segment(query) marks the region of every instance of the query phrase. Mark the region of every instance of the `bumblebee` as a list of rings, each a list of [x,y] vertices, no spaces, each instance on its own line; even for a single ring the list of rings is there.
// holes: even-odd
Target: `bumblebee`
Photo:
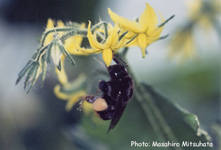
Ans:
[[[130,100],[133,94],[133,87],[134,85],[133,80],[129,75],[125,66],[118,63],[119,64],[108,66],[107,70],[109,74],[110,80],[108,81],[101,80],[98,86],[102,94],[101,96],[91,95],[85,96],[84,99],[85,100],[93,105],[93,109],[100,118],[104,120],[111,120],[110,126],[109,127],[108,132],[115,127],[118,122],[120,119],[125,109],[127,104]]]

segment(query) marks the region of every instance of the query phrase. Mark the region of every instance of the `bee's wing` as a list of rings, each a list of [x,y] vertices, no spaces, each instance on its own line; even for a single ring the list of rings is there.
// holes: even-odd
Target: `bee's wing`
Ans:
[[[122,96],[120,95],[118,95],[116,103],[116,108],[112,119],[109,127],[108,132],[112,129],[113,129],[120,119],[123,113],[127,103],[125,103]]]

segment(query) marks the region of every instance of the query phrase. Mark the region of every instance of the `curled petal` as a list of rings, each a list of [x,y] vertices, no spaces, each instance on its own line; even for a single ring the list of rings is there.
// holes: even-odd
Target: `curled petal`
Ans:
[[[88,28],[88,32],[87,36],[91,46],[93,49],[104,49],[105,47],[105,46],[97,41],[94,37],[91,31],[91,23],[89,20]]]
[[[116,14],[117,13],[112,12],[110,8],[108,8],[108,12],[111,18],[114,22],[119,24],[126,30],[132,31],[136,33],[139,33],[144,31],[140,25],[135,21],[131,21]]]
[[[110,48],[108,49],[104,49],[103,52],[103,59],[107,67],[110,66],[111,62],[113,58],[113,53],[111,49]]]
[[[94,54],[102,52],[102,50],[98,49],[99,50],[92,49],[82,48],[77,44],[75,42],[76,50],[79,52],[77,53],[84,54]]]
[[[94,54],[101,53],[103,51],[101,50],[97,50],[91,49],[81,48],[79,52],[83,54],[83,53],[86,54]]]
[[[61,92],[60,88],[61,90],[61,86],[60,85],[56,85],[54,89],[54,92],[57,97],[61,99],[66,100],[69,98],[69,95],[65,93]]]
[[[77,45],[81,45],[81,41],[79,44],[78,40],[79,42],[81,38],[82,40],[82,36],[77,35],[77,36],[72,37],[67,39],[65,42],[64,46],[67,51],[71,54],[76,55],[86,55],[88,54],[77,50]]]
[[[113,30],[112,30],[105,43],[104,42],[105,48],[105,49],[110,47],[116,43],[117,41],[118,43],[118,26],[116,23],[115,26]]]
[[[126,44],[129,40],[125,38],[119,41],[114,43],[113,47],[112,45],[112,50],[116,51],[117,50],[125,46]]]
[[[67,84],[68,82],[67,74],[66,73],[64,69],[64,60],[65,56],[63,55],[61,59],[61,70],[58,70],[56,67],[56,72],[59,82],[63,85]]]

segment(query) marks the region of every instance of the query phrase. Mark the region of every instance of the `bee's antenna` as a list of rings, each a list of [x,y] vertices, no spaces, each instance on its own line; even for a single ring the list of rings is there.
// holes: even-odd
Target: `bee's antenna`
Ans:
[[[105,63],[103,63],[98,59],[95,57],[92,58],[96,61],[102,66],[106,68],[107,67],[103,64]]]

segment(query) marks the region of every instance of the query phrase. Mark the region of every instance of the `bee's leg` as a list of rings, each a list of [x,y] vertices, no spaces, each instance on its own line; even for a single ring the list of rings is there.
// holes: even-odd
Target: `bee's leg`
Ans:
[[[128,67],[127,63],[122,59],[119,57],[114,56],[113,60],[118,64],[125,66],[123,67]]]
[[[94,103],[95,100],[99,98],[99,96],[93,95],[90,95],[86,96],[82,99],[85,100],[90,103]]]
[[[86,96],[85,96],[79,99],[79,107],[76,109],[81,110],[82,108],[83,102],[86,101],[89,103],[93,103],[99,98],[101,97],[94,95],[88,95]]]
[[[102,80],[101,79],[98,86],[100,90],[104,93],[107,93],[108,89],[108,85],[106,81]]]

